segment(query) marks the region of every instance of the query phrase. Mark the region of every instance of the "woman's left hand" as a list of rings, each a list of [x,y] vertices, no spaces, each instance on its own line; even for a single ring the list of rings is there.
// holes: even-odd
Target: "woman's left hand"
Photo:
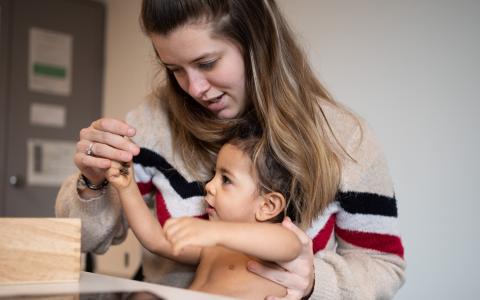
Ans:
[[[302,249],[299,255],[291,261],[282,263],[278,263],[278,267],[274,267],[261,264],[255,261],[248,261],[248,268],[250,271],[275,282],[287,288],[287,294],[285,297],[281,298],[270,296],[266,299],[300,299],[308,294],[312,291],[314,283],[314,272],[313,261],[314,259],[311,239],[300,229],[291,222],[290,218],[287,217],[283,220],[282,225],[296,234],[302,245]]]

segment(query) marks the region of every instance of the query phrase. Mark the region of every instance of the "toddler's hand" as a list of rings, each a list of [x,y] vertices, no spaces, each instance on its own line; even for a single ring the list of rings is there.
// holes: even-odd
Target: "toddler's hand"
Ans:
[[[124,162],[112,161],[111,167],[107,170],[106,175],[106,179],[117,189],[123,189],[129,186],[133,181],[133,162]]]
[[[203,247],[214,246],[218,243],[217,236],[218,238],[216,223],[193,217],[182,217],[180,218],[171,218],[167,220],[164,226],[164,229],[167,240],[172,244],[173,250],[173,254],[176,255],[180,254],[183,248],[189,246],[198,246]]]

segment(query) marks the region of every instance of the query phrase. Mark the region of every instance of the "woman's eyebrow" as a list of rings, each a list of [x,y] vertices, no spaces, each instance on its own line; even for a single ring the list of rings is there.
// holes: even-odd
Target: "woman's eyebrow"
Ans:
[[[192,59],[189,63],[196,63],[207,58],[217,55],[218,53],[214,51],[210,52],[208,52],[203,54],[196,58]],[[160,60],[162,64],[166,67],[174,67],[178,65],[174,64],[173,64],[165,62],[161,60]]]

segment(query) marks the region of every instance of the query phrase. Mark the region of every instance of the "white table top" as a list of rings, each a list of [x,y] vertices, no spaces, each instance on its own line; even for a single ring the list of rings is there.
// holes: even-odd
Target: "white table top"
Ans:
[[[209,299],[220,300],[233,299],[225,297],[166,286],[120,278],[104,275],[86,272],[81,272],[79,282],[65,283],[18,284],[0,285],[0,296],[29,295],[50,295],[54,294],[101,292],[130,291],[149,291],[165,299],[205,300]]]

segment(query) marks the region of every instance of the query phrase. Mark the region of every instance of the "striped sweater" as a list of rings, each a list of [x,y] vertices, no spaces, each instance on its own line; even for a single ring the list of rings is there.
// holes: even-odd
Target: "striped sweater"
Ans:
[[[312,299],[390,299],[403,283],[405,266],[402,245],[398,230],[396,201],[386,162],[371,130],[361,121],[361,126],[347,113],[326,103],[322,106],[336,137],[355,161],[347,157],[342,160],[342,174],[340,188],[336,198],[321,215],[316,218],[306,233],[312,238],[315,257],[315,285]],[[173,152],[169,127],[166,115],[158,101],[149,100],[127,115],[127,122],[137,129],[137,134],[133,139],[141,148],[140,154],[134,158],[135,175],[141,192],[144,197],[154,201],[156,214],[162,225],[169,217],[191,216],[205,216],[205,208],[202,198],[203,193],[200,182],[195,180],[187,171],[180,156]],[[122,213],[119,200],[114,190],[108,187],[102,196],[90,200],[81,199],[76,191],[77,173],[64,182],[57,197],[56,212],[57,217],[82,217],[82,251],[105,252],[111,244],[120,243],[124,238],[128,226]],[[187,287],[193,277],[194,269],[144,251],[144,273],[147,281],[183,287]]]

